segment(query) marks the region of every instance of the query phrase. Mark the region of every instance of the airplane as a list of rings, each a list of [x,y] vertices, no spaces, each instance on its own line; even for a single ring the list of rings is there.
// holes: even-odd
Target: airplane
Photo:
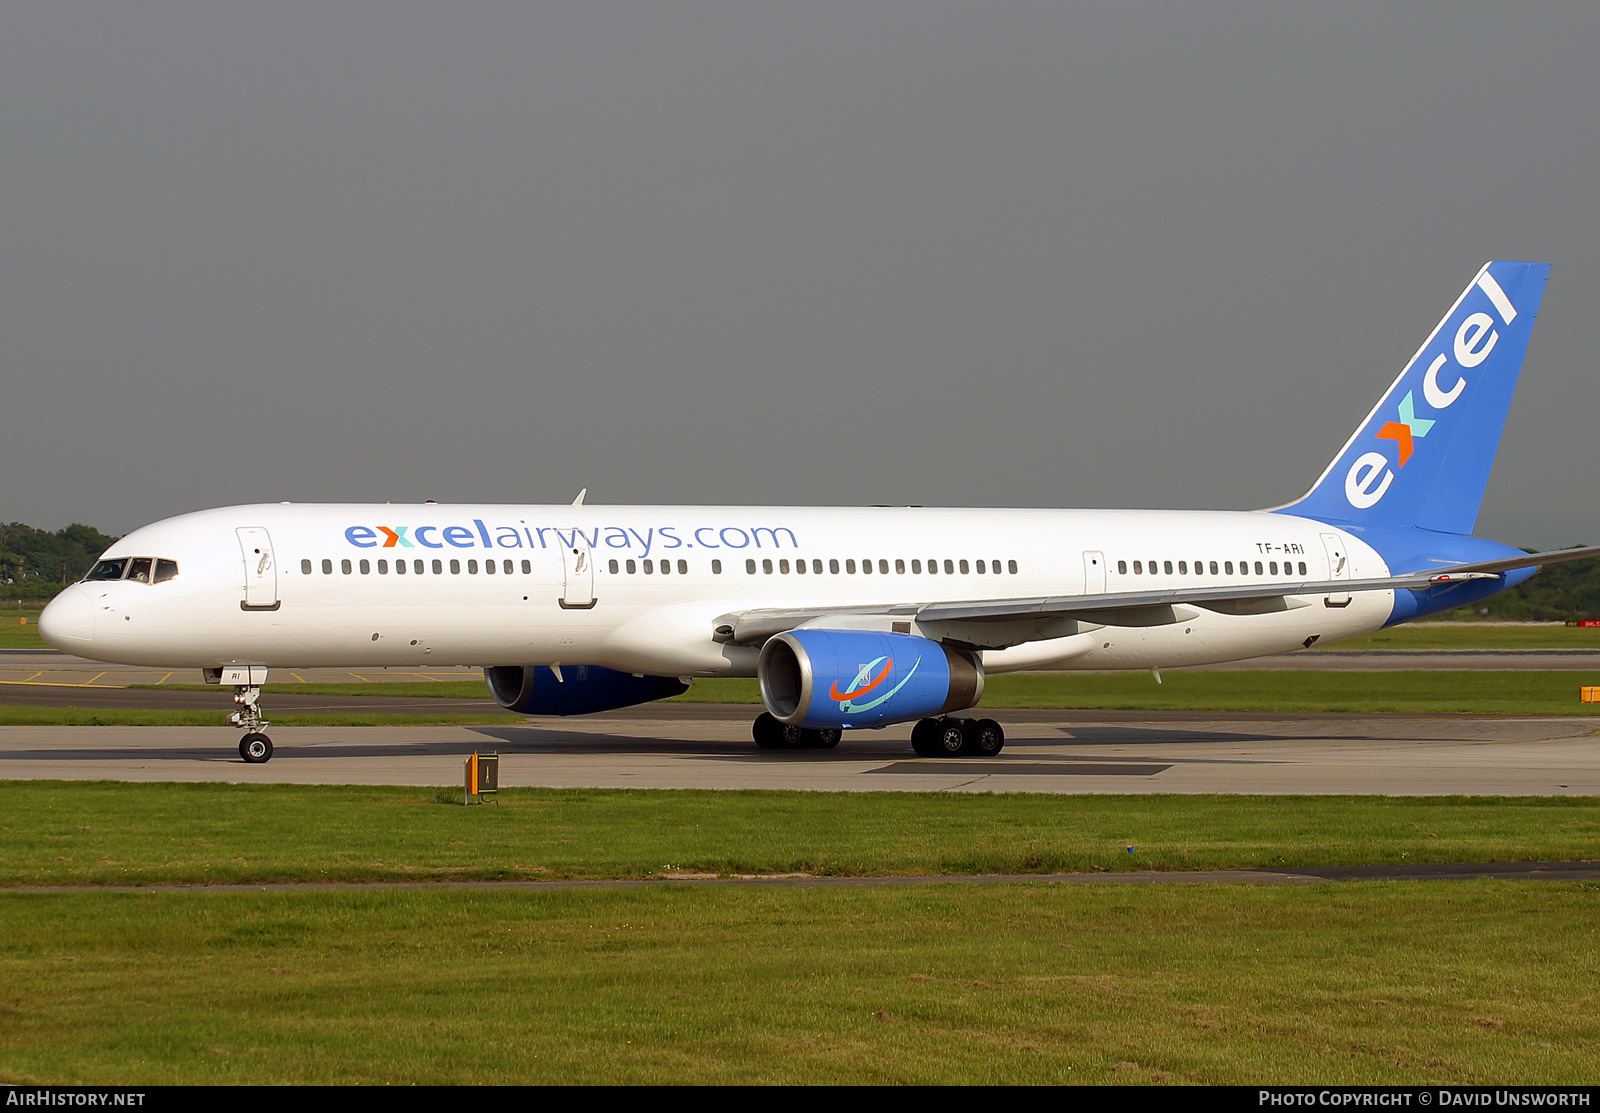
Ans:
[[[1290,504],[1254,511],[635,506],[555,505],[263,504],[204,510],[160,521],[126,535],[44,609],[38,628],[55,649],[102,661],[202,669],[206,681],[233,686],[242,760],[256,765],[273,757],[259,700],[269,669],[459,664],[480,667],[498,705],[528,716],[578,716],[682,694],[697,677],[757,677],[764,708],[752,725],[753,741],[767,749],[835,747],[844,731],[913,722],[912,747],[919,756],[995,756],[1005,743],[997,721],[971,716],[990,674],[1024,671],[1159,669],[1289,653],[1476,602],[1525,580],[1543,565],[1600,554],[1600,547],[1531,554],[1472,533],[1550,268],[1538,263],[1492,261],[1483,267],[1310,489]]]

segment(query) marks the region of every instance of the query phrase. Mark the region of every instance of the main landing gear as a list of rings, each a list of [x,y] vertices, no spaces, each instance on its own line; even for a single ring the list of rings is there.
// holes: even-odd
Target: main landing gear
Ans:
[[[751,733],[758,747],[770,749],[830,749],[837,746],[842,736],[842,731],[837,728],[814,729],[802,728],[781,723],[769,713],[763,712],[754,722]]]
[[[229,725],[242,728],[248,731],[240,741],[239,752],[244,762],[251,764],[261,764],[270,760],[273,753],[273,745],[270,738],[260,730],[270,724],[261,715],[260,703],[261,689],[259,685],[234,685],[234,701],[241,705],[241,709],[230,714],[227,720]]]
[[[938,719],[928,718],[920,720],[912,730],[912,745],[915,752],[922,757],[964,757],[968,756],[991,757],[997,755],[1004,746],[1004,732],[1000,725],[992,719],[963,719],[947,717]]]

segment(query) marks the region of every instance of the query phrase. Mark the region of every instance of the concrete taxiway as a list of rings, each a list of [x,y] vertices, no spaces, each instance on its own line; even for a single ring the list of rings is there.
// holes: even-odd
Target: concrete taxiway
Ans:
[[[460,786],[464,758],[471,752],[499,752],[501,786],[768,789],[941,792],[1586,795],[1600,794],[1600,723],[1590,719],[1052,711],[992,711],[1007,726],[1008,746],[994,759],[923,759],[911,754],[907,727],[849,734],[836,750],[764,752],[749,740],[750,707],[677,704],[636,708],[578,720],[453,726],[272,728],[277,754],[268,765],[246,766],[236,754],[234,733],[223,727],[0,727],[0,778]]]

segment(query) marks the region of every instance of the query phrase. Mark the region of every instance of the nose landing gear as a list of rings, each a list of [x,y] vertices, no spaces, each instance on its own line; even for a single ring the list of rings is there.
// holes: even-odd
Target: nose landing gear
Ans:
[[[261,764],[270,760],[273,753],[272,741],[261,730],[270,724],[261,715],[260,703],[261,689],[259,685],[235,685],[233,699],[242,707],[229,715],[227,721],[229,725],[245,729],[246,733],[239,744],[239,753],[244,762],[251,764]]]

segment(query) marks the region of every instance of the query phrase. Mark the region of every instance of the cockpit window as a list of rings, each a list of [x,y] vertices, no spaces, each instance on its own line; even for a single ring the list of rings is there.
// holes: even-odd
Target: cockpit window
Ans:
[[[111,560],[100,560],[85,577],[85,581],[110,580],[121,579],[128,563],[127,558],[122,558]]]
[[[167,582],[178,577],[179,567],[175,561],[164,558],[135,557],[100,560],[85,577],[85,581],[101,581],[125,579],[146,584]]]

